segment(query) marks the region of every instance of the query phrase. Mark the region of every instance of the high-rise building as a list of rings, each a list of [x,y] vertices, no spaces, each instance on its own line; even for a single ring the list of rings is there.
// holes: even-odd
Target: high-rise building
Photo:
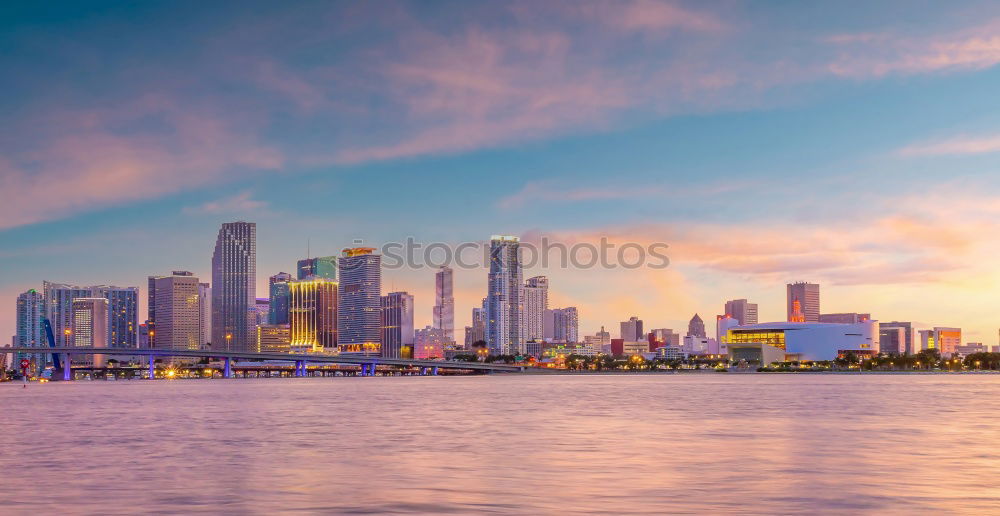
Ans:
[[[548,307],[548,290],[549,284],[546,276],[538,276],[527,279],[522,291],[522,320],[521,324],[522,334],[522,342],[537,341],[544,339],[544,314]]]
[[[103,297],[78,297],[72,301],[72,311],[73,323],[71,331],[71,341],[73,347],[108,348],[108,300]],[[78,360],[98,366],[103,366],[105,357],[101,355],[96,354],[82,357]]]
[[[267,353],[288,353],[291,351],[290,342],[290,324],[267,324],[257,326],[256,352]]]
[[[292,280],[292,276],[288,273],[281,272],[269,278],[269,289],[270,311],[268,317],[269,324],[287,324],[289,315],[289,288],[288,283]]]
[[[620,322],[620,338],[627,342],[646,341],[646,335],[643,329],[643,321],[634,316],[627,321]]]
[[[421,360],[440,358],[444,357],[444,348],[446,343],[446,339],[442,330],[428,326],[427,325],[426,327],[415,331],[413,347],[413,358]]]
[[[521,295],[523,289],[522,278],[522,270],[519,253],[519,238],[514,236],[502,236],[496,235],[491,238],[490,257],[490,269],[488,275],[487,312],[487,342],[490,352],[497,355],[510,354],[519,354],[524,352],[524,343],[521,327],[522,304]]]
[[[819,318],[819,322],[823,323],[846,324],[855,324],[865,322],[871,320],[871,315],[868,313],[836,313],[834,314],[820,314]]]
[[[104,297],[108,302],[106,331],[107,339],[106,347],[122,349],[136,348],[137,344],[136,333],[138,325],[138,287],[121,287],[102,285],[84,287],[53,283],[46,281],[42,283],[46,305],[46,317],[50,320],[57,345],[61,344],[60,339],[67,336],[66,330],[72,329],[72,301],[79,297]]]
[[[880,322],[879,325],[880,335],[883,330],[900,329],[903,331],[903,347],[897,352],[908,354],[914,354],[920,351],[920,345],[915,345],[913,327],[911,322],[905,322],[893,321],[891,322]]]
[[[290,346],[293,352],[312,352],[333,351],[337,348],[339,339],[338,316],[338,282],[312,275],[311,279],[288,282],[290,295],[289,303]]]
[[[706,331],[704,323],[700,316],[696,313],[693,317],[689,322],[687,335],[702,338],[702,339],[706,338]]]
[[[795,302],[798,302],[804,320],[796,322],[819,322],[820,308],[820,285],[814,283],[799,282],[786,285],[787,289],[787,309],[788,321],[792,321],[795,316]]]
[[[414,296],[406,292],[392,292],[381,298],[382,316],[381,351],[381,356],[389,358],[413,358],[414,332]]]
[[[728,314],[738,321],[740,325],[758,324],[758,305],[755,303],[751,303],[746,299],[731,300],[726,302],[724,314]]]
[[[334,256],[309,258],[298,260],[296,269],[297,273],[297,280],[303,280],[308,279],[313,276],[336,281],[338,278],[338,258]]]
[[[189,271],[174,271],[168,276],[152,276],[148,278],[149,290],[148,320],[147,325],[154,332],[150,339],[152,349],[181,350],[200,350],[203,338],[203,316],[201,297],[201,282]]]
[[[199,311],[199,335],[200,345],[202,349],[209,349],[212,336],[212,291],[209,283],[198,283],[198,289]]]
[[[485,306],[487,300],[483,299],[483,307],[472,308],[472,327],[467,327],[465,348],[471,350],[477,342],[486,342],[487,310]]]
[[[247,351],[256,347],[256,322],[253,310],[256,305],[256,224],[241,221],[223,224],[219,231],[212,259],[212,349],[232,351]]]
[[[575,343],[579,342],[578,315],[576,307],[567,307],[544,310],[543,337],[548,342],[556,342]]]
[[[665,328],[657,328],[659,329],[654,329],[650,332],[653,341],[666,346],[680,347],[681,335],[671,329]]]
[[[270,316],[270,298],[256,298],[254,308],[255,318],[254,325],[255,327],[263,324],[267,324]]]
[[[906,338],[907,332],[905,328],[901,327],[880,327],[879,332],[879,349],[881,353],[906,354]]]
[[[435,304],[433,308],[433,327],[441,330],[447,342],[454,343],[454,307],[453,284],[453,271],[450,267],[444,266],[439,269],[435,276]]]
[[[338,338],[340,351],[361,352],[368,354],[376,354],[380,353],[381,313],[381,255],[375,254],[375,248],[360,247],[344,249],[338,264],[340,283],[339,291]]]
[[[43,321],[45,317],[45,304],[43,294],[34,289],[30,289],[18,296],[16,304],[16,332],[13,342],[13,347],[48,347]],[[33,362],[37,370],[44,368],[47,362],[46,354],[19,354],[13,359],[18,360],[27,358]]]

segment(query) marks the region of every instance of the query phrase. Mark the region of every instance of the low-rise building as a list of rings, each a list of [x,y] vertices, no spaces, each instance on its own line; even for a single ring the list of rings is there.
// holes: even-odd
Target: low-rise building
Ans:
[[[819,360],[834,360],[841,353],[853,351],[862,354],[879,353],[879,342],[877,321],[867,321],[862,323],[846,324],[787,322],[767,323],[734,327],[729,330],[726,338],[727,354],[736,361],[755,357],[760,363],[765,364],[776,361]],[[774,360],[780,354],[780,360]]]

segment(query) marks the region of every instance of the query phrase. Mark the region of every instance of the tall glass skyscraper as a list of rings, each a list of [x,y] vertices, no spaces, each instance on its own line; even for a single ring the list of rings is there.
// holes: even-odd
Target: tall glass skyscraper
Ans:
[[[382,316],[381,356],[391,358],[413,358],[414,330],[414,296],[405,292],[392,292],[381,298]]]
[[[338,266],[338,259],[334,256],[322,257],[308,258],[297,261],[297,280],[303,280],[308,279],[313,276],[331,280],[337,280]]]
[[[375,353],[380,352],[381,326],[381,255],[374,254],[375,248],[360,247],[344,249],[338,265],[339,277],[338,343],[341,351]]]
[[[446,342],[454,342],[454,307],[453,284],[453,270],[446,266],[440,268],[435,277],[435,305],[433,308],[433,327],[440,330]]]
[[[216,244],[212,259],[212,349],[233,351],[249,351],[255,347],[256,333],[256,319],[255,315],[256,297],[256,224],[240,221],[223,224],[218,233]]]
[[[14,346],[19,347],[48,347],[42,321],[45,316],[45,306],[43,294],[34,289],[30,289],[18,296],[16,306],[16,330]],[[36,368],[40,369],[46,366],[47,359],[45,354],[18,354],[16,359],[28,358],[34,362]]]
[[[337,315],[338,282],[317,277],[311,279],[286,283],[290,293],[289,299],[288,322],[290,326],[290,347],[293,352],[314,352],[331,351],[336,348],[338,338]]]
[[[292,276],[284,271],[269,277],[269,296],[270,304],[269,309],[268,324],[289,324],[289,284],[292,280]]]
[[[519,238],[514,236],[493,236],[491,240],[490,257],[490,269],[488,275],[487,312],[487,343],[492,354],[519,354],[525,351],[520,327],[521,317],[522,268],[519,259]]]

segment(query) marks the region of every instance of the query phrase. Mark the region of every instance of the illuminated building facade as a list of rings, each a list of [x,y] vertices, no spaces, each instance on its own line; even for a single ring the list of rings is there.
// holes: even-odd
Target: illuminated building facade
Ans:
[[[212,260],[212,341],[213,349],[232,351],[247,351],[255,347],[256,333],[256,318],[254,312],[256,304],[256,223],[240,222],[223,223],[218,233]]]
[[[921,330],[919,333],[919,343],[921,349],[937,349],[942,357],[950,357],[956,353],[958,347],[962,345],[962,332],[960,328],[942,327],[935,327],[930,330]]]
[[[31,289],[18,296],[16,303],[16,331],[13,343],[14,347],[48,347],[47,341],[44,330],[43,320],[45,316],[45,304],[43,294],[35,289]],[[45,368],[46,362],[46,354],[17,354],[14,360],[18,361],[23,358],[31,360],[37,369]]]
[[[381,356],[389,358],[413,358],[414,334],[414,296],[405,292],[392,292],[381,298],[382,315],[381,344]]]
[[[43,283],[43,294],[46,304],[46,317],[50,320],[57,346],[61,336],[66,336],[66,330],[72,328],[72,303],[74,299],[81,297],[95,298],[102,297],[108,300],[107,342],[106,347],[124,349],[135,348],[137,344],[138,312],[138,287],[123,287],[100,285],[84,287],[53,283],[47,281]]]
[[[290,324],[277,324],[275,325],[267,324],[257,326],[256,351],[264,353],[288,353],[291,351],[290,340]]]
[[[527,279],[521,294],[523,304],[521,325],[523,342],[538,341],[544,339],[544,315],[548,307],[548,293],[549,283],[546,276],[538,276]]]
[[[338,337],[339,347],[342,352],[360,352],[368,354],[378,354],[380,350],[381,328],[381,256],[374,253],[374,248],[359,247],[344,249],[343,254],[338,263],[340,279],[338,321],[339,333]]]
[[[311,279],[289,282],[289,310],[290,346],[293,352],[313,352],[334,351],[338,344],[338,282],[317,277]]]
[[[211,341],[212,335],[211,327],[212,319],[212,293],[210,283],[198,283],[198,289],[199,311],[199,336],[200,344],[203,349],[208,349]]]
[[[795,322],[819,322],[820,308],[820,285],[815,283],[797,282],[798,283],[787,284],[787,313],[789,321],[793,321],[794,309],[794,302],[798,301],[803,321]]]
[[[729,330],[734,327],[740,326],[739,321],[729,313],[717,316],[716,337],[718,350],[716,351],[721,354],[727,354],[727,350],[726,343]]]
[[[73,299],[72,306],[72,314],[73,322],[70,341],[73,347],[107,348],[108,338],[108,299],[101,297],[86,298],[81,297]],[[104,366],[104,355],[96,355],[82,356],[78,360],[98,366]]]
[[[879,338],[877,321],[867,321],[862,323],[852,324],[807,323],[787,322],[737,326],[729,329],[725,339],[725,344],[731,357],[736,356],[746,359],[745,352],[760,353],[761,346],[782,351],[787,360],[833,360],[844,351],[853,351],[859,354],[877,354],[879,350]]]
[[[490,267],[488,278],[486,339],[490,353],[497,355],[519,354],[524,352],[523,333],[521,329],[522,316],[521,312],[523,307],[521,296],[523,288],[518,237],[495,235],[491,238],[490,257]]]
[[[444,355],[444,347],[447,342],[445,334],[439,329],[428,326],[423,329],[419,329],[415,331],[413,346],[413,359],[431,359],[442,358]]]
[[[453,270],[446,266],[440,268],[435,275],[435,304],[433,308],[433,326],[442,332],[447,342],[452,343],[455,341],[454,329],[455,329],[455,313],[453,289]]]
[[[202,288],[198,278],[188,271],[174,271],[168,276],[152,276],[148,278],[149,289],[148,326],[152,331],[150,341],[151,349],[184,350],[201,350],[203,335],[202,329],[203,315],[201,299]]]

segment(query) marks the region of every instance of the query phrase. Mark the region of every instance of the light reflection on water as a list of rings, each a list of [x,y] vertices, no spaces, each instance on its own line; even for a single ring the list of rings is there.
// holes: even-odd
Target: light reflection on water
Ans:
[[[61,503],[61,513],[131,514],[141,512],[497,513],[501,514],[719,512],[995,512],[1000,504],[1000,375],[731,375],[710,373],[666,375],[417,377],[83,382],[0,386],[0,514],[29,513]]]

